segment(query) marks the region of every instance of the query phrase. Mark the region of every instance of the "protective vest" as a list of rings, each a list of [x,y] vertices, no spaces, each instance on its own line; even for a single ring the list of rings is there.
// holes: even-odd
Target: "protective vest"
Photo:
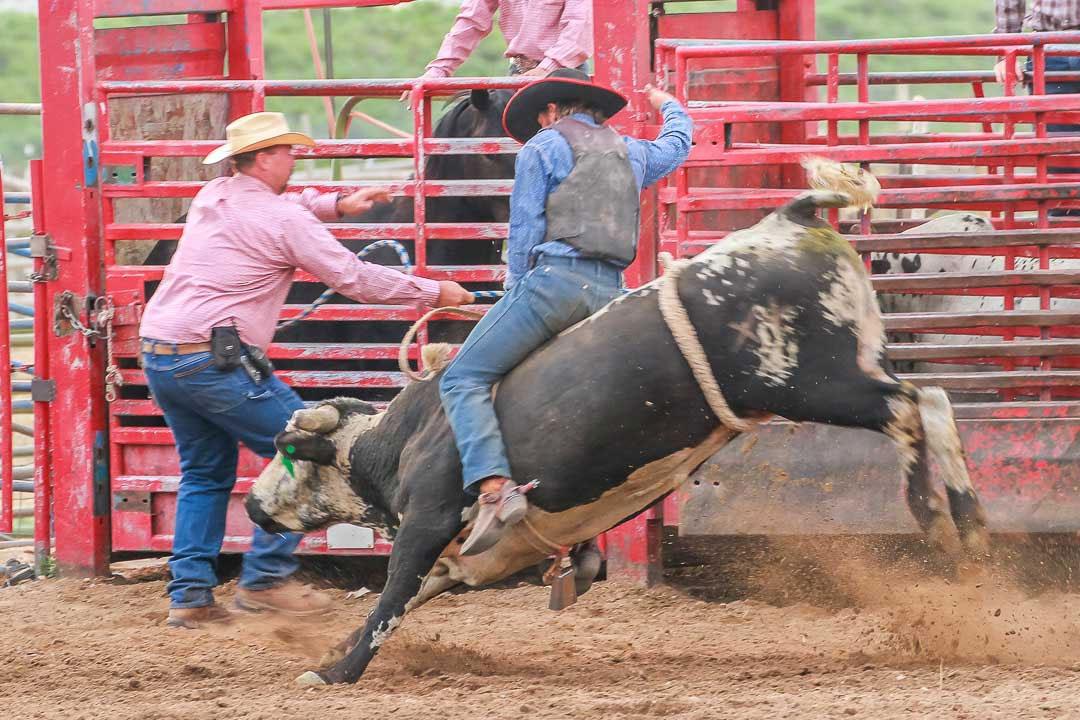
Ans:
[[[546,205],[546,241],[561,241],[581,251],[584,256],[614,261],[628,266],[636,255],[639,227],[640,204],[638,187],[632,169],[625,141],[615,130],[604,126],[597,127],[566,117],[551,126],[566,139],[573,151],[575,165],[571,172],[548,198]]]

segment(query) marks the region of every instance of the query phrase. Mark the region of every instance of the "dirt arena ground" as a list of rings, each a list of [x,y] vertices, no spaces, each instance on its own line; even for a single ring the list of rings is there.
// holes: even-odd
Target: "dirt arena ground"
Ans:
[[[920,557],[884,560],[877,547],[782,543],[742,546],[705,566],[702,548],[682,548],[669,572],[669,586],[647,591],[603,582],[561,614],[547,611],[545,589],[528,585],[445,596],[414,612],[355,687],[303,688],[293,685],[294,677],[313,665],[324,650],[363,620],[377,594],[349,599],[344,588],[332,589],[339,602],[332,616],[292,624],[264,616],[243,616],[227,627],[195,632],[165,628],[164,580],[153,572],[109,580],[46,580],[0,590],[0,718],[214,719],[353,718],[807,718],[1080,718],[1080,599],[1065,582],[1052,587],[1004,568],[949,580],[928,571]],[[1074,557],[1030,561],[1044,574],[1061,575]],[[230,601],[231,584],[220,595]]]

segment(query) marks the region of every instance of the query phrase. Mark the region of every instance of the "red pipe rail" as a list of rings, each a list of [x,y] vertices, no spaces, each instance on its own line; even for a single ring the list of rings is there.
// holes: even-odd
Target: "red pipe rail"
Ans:
[[[785,171],[780,187],[757,187],[737,182],[744,167],[797,167],[804,155],[815,154],[868,167],[870,163],[901,163],[986,168],[987,173],[920,175],[881,173],[883,189],[876,208],[948,208],[993,212],[1002,234],[989,244],[972,238],[914,238],[909,235],[873,240],[874,221],[867,213],[854,226],[860,251],[886,247],[890,251],[1003,257],[1003,271],[873,276],[878,292],[999,297],[1004,310],[981,325],[941,326],[934,314],[917,314],[907,320],[906,332],[951,335],[995,335],[1010,343],[896,344],[891,349],[895,358],[996,366],[1003,372],[918,375],[911,379],[963,390],[996,390],[1004,400],[1035,392],[1041,400],[1075,395],[1080,382],[1075,313],[1050,310],[1051,299],[1080,297],[1080,269],[1051,268],[1051,260],[1080,258],[1075,234],[1066,229],[1050,237],[1048,210],[1052,206],[1073,207],[1080,196],[1080,183],[1063,172],[1049,173],[1048,165],[1075,167],[1080,159],[1080,137],[1048,136],[1047,123],[1080,124],[1080,94],[1044,95],[1047,80],[1073,80],[1044,72],[1046,55],[1080,55],[1080,32],[821,42],[810,41],[763,43],[658,40],[656,44],[656,75],[687,105],[696,124],[695,145],[688,162],[660,188],[661,247],[679,256],[699,252],[735,229],[690,220],[697,213],[763,212],[787,201],[806,187],[800,175]],[[803,80],[806,87],[824,87],[825,98],[774,102],[696,99],[691,72],[696,62],[707,62],[711,71],[722,60],[760,70],[783,58],[803,58]],[[1014,96],[1015,74],[1011,62],[1003,97],[983,97],[982,85],[992,79],[990,73],[965,71],[870,73],[870,61],[880,55],[949,55],[981,58],[1000,55],[1032,57],[1031,96]],[[973,84],[976,96],[914,101],[870,101],[870,86],[906,83],[944,85]],[[872,123],[914,121],[981,124],[982,132],[925,133],[913,139],[894,131],[873,133]],[[729,179],[714,186],[691,186],[689,173],[705,168],[723,169]],[[1015,309],[1023,297],[1038,298],[1040,319]],[[841,57],[854,55],[856,71],[840,73]],[[1038,270],[1016,268],[1018,258],[1036,258]],[[840,85],[855,85],[855,99],[840,100]],[[1032,123],[1034,132],[1016,133],[1017,124]],[[823,57],[827,72],[815,72],[815,60]],[[1053,223],[1063,227],[1077,222],[1063,217]],[[1016,217],[1021,212],[1036,212],[1032,219]],[[1012,314],[1033,321],[1018,323]],[[854,129],[841,134],[841,123]],[[839,224],[835,210],[829,218]]]

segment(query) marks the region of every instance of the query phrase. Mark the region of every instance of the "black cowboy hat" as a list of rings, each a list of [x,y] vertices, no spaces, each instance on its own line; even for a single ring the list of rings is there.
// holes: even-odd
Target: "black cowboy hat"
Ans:
[[[524,144],[540,130],[537,117],[551,102],[577,101],[601,111],[609,118],[624,108],[629,103],[626,97],[611,89],[592,83],[588,74],[577,69],[561,68],[546,77],[521,88],[507,103],[503,116],[503,126],[509,136]]]

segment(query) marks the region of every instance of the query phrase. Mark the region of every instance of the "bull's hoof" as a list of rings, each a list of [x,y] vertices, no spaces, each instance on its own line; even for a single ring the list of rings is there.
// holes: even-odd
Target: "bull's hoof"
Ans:
[[[963,556],[963,549],[958,532],[951,519],[947,516],[942,515],[935,518],[926,530],[929,542],[948,557],[959,558]]]
[[[324,678],[314,671],[307,671],[301,675],[296,679],[296,683],[300,685],[307,686],[327,685],[328,684]]]
[[[973,560],[980,561],[987,559],[990,555],[990,535],[988,530],[984,527],[975,527],[962,532],[961,536],[961,540],[966,551]]]

